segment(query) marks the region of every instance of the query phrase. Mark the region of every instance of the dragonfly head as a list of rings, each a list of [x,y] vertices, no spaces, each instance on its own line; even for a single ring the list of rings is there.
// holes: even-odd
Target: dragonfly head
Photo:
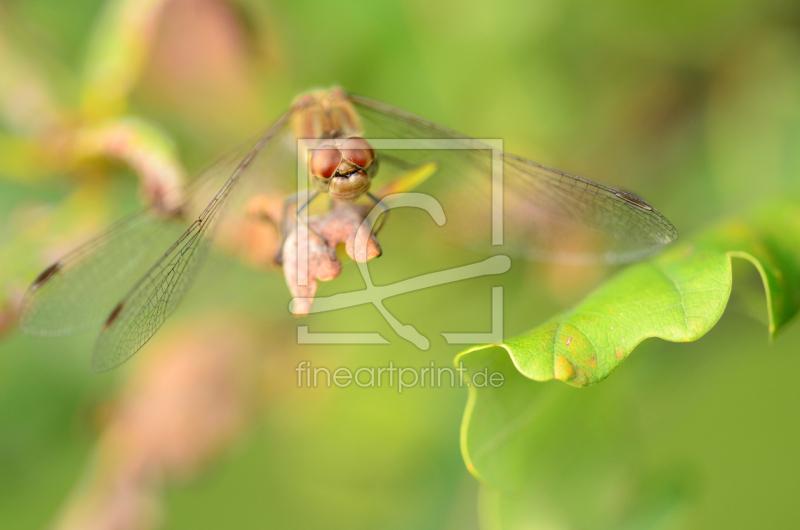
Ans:
[[[324,143],[311,155],[310,168],[312,183],[316,188],[329,193],[333,199],[343,201],[354,201],[369,190],[372,177],[377,169],[377,156],[373,148],[365,139],[358,137],[352,137],[345,139],[335,139]]]

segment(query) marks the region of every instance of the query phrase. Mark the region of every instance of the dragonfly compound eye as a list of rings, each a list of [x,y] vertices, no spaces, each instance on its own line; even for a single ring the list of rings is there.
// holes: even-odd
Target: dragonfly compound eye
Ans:
[[[342,147],[342,157],[346,160],[361,168],[366,168],[370,166],[375,159],[376,155],[374,150],[367,140],[359,137],[351,137],[345,141]]]
[[[310,168],[312,175],[326,179],[331,178],[334,174],[342,161],[342,154],[338,148],[332,145],[323,145],[316,150],[312,155],[310,162]]]

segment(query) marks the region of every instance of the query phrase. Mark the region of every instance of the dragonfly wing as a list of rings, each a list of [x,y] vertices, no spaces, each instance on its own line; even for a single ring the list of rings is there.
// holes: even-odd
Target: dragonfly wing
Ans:
[[[503,249],[534,260],[577,263],[633,261],[657,250],[677,237],[675,227],[651,205],[629,193],[600,184],[509,154],[496,152],[497,160],[502,160],[503,220]],[[362,120],[365,137],[372,139],[422,139],[445,140],[444,149],[391,150],[381,161],[381,167],[417,165],[430,158],[438,162],[439,171],[417,191],[427,191],[442,203],[450,225],[448,239],[457,239],[471,246],[489,247],[492,240],[492,151],[490,146],[402,110],[352,94],[351,99]]]
[[[49,267],[37,278],[27,291],[21,306],[20,325],[24,333],[41,336],[59,336],[83,330],[102,323],[113,308],[144,272],[180,233],[181,229],[177,221],[170,221],[160,216],[156,208],[147,207],[129,216],[111,228],[104,234],[84,244]]]
[[[142,347],[160,327],[177,306],[191,285],[196,273],[208,250],[209,234],[219,214],[219,209],[215,209],[210,215],[195,221],[134,287],[109,313],[95,347],[92,363],[94,371],[102,372],[118,366]]]
[[[88,329],[103,323],[114,308],[136,283],[185,231],[186,219],[196,218],[249,150],[251,143],[246,150],[241,148],[230,153],[207,168],[186,188],[180,215],[169,217],[154,205],[145,206],[113,225],[105,232],[81,245],[47,268],[29,287],[21,306],[20,325],[25,333],[38,336],[60,336]]]
[[[145,344],[179,303],[190,286],[207,252],[210,240],[221,224],[230,222],[230,211],[244,212],[242,190],[270,187],[250,185],[247,180],[272,180],[272,174],[263,172],[265,154],[279,136],[288,146],[287,112],[256,143],[234,151],[205,170],[188,188],[180,219],[168,219],[160,216],[154,207],[145,207],[114,226],[106,233],[78,248],[44,271],[29,288],[22,305],[21,326],[29,334],[53,336],[72,332],[102,323],[103,328],[95,348],[93,363],[95,370],[104,371],[122,363]]]
[[[292,111],[283,115],[265,134],[238,164],[203,210],[188,228],[138,282],[110,313],[95,346],[92,362],[93,369],[98,372],[109,370],[124,362],[144,346],[176,308],[191,286],[206,255],[213,235],[232,207],[239,206],[237,199],[243,195],[234,193],[240,182],[252,176],[257,178],[265,176],[258,174],[256,160],[269,158],[264,151],[280,132],[286,132],[286,124]]]
[[[20,319],[21,328],[28,334],[42,336],[59,336],[87,329],[103,323],[114,308],[136,283],[185,231],[186,219],[196,219],[252,146],[252,142],[246,150],[242,148],[235,150],[206,169],[190,184],[185,193],[185,202],[181,207],[181,216],[167,217],[154,205],[143,207],[115,224],[104,233],[83,244],[47,268],[31,285],[23,300]]]

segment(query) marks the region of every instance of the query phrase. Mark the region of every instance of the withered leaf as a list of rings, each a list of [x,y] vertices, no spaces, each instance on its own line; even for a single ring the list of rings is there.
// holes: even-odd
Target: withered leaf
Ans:
[[[303,316],[309,313],[318,285],[317,281],[329,281],[339,276],[342,265],[335,252],[336,247],[343,243],[348,256],[356,262],[366,262],[381,255],[381,248],[375,236],[366,230],[358,231],[370,208],[358,205],[337,203],[330,212],[320,217],[310,219],[309,224],[314,232],[326,240],[328,244],[312,233],[301,223],[295,223],[288,235],[282,251],[282,259],[285,278],[292,295],[296,298],[294,312],[296,316]],[[298,285],[298,266],[305,262],[307,255],[307,285]],[[307,236],[308,252],[298,248],[298,236],[304,231]]]

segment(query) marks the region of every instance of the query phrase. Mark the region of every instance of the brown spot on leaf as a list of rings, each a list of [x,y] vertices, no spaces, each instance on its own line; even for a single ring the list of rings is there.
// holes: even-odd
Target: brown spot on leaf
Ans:
[[[555,357],[554,368],[554,378],[564,381],[568,381],[576,377],[576,372],[575,367],[567,357],[560,355]]]

